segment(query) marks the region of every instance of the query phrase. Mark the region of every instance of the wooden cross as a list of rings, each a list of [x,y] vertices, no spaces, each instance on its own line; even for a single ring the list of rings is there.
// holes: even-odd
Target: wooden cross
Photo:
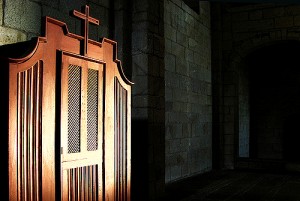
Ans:
[[[84,28],[83,32],[84,36],[84,56],[87,56],[88,48],[88,39],[89,23],[93,23],[94,24],[99,25],[99,20],[91,17],[89,15],[89,6],[86,5],[85,8],[85,13],[82,13],[76,10],[73,10],[73,15],[79,18],[84,20]]]

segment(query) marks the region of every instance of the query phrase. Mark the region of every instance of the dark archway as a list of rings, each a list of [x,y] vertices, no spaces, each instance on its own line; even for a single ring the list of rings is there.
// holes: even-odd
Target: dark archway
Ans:
[[[249,73],[249,92],[250,126],[250,158],[264,159],[283,160],[293,162],[300,162],[300,130],[298,125],[300,124],[300,43],[295,41],[285,41],[264,47],[251,53],[244,59]]]

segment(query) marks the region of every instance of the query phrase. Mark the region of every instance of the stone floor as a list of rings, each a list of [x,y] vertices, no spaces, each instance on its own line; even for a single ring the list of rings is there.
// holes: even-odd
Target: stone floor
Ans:
[[[300,174],[282,173],[255,172],[243,171],[221,171],[217,172],[213,172],[174,183],[166,188],[167,196],[162,200],[179,201],[300,201]]]

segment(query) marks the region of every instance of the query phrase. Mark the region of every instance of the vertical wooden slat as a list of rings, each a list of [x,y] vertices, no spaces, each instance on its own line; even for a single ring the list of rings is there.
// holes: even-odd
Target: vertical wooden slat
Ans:
[[[86,167],[89,169],[90,173],[90,178],[89,176],[90,183],[90,187],[91,195],[90,200],[92,201],[94,197],[94,193],[93,182],[93,178],[94,174],[93,176],[93,170],[92,166],[88,166],[90,167]]]
[[[118,122],[119,124],[118,117],[119,117],[118,112],[118,92],[117,81],[115,80],[115,112],[115,119],[116,117],[115,124],[115,156],[115,170],[116,168],[115,173],[116,180],[115,187],[116,189],[115,198],[116,196],[115,200],[118,200],[119,181],[118,180],[119,177],[118,172],[118,163],[119,159],[118,154],[118,126],[119,128]]]
[[[87,179],[91,176],[89,174],[89,169],[87,168],[85,168],[86,177],[85,181],[86,189],[86,200],[90,200],[90,194],[89,179]]]
[[[73,169],[69,170],[69,179],[68,177],[69,189],[68,193],[69,195],[69,200],[72,201],[74,196],[73,193],[75,192],[72,191],[73,187],[73,170],[71,170]]]
[[[32,180],[33,186],[32,184],[33,192],[33,200],[37,201],[36,194],[36,183],[35,185],[36,172],[35,170],[36,158],[35,158],[37,150],[36,149],[36,112],[37,114],[36,108],[38,96],[37,87],[37,77],[38,79],[37,71],[39,67],[39,63],[37,63],[34,68],[33,77],[33,97],[32,112],[33,110],[32,117],[32,151],[33,149],[32,156],[32,160],[33,158],[32,165],[32,172],[33,172],[32,176]]]
[[[76,184],[75,191],[75,196],[76,194],[75,200],[78,201],[79,199],[79,168],[76,168],[75,171],[75,186]]]
[[[127,132],[128,130],[127,124],[128,120],[128,112],[127,114],[128,106],[127,108],[128,102],[127,92],[124,88],[124,97],[126,101],[124,103],[124,110],[126,119],[125,119],[124,123],[125,137],[124,141],[125,147],[124,145],[126,152],[124,154],[125,162],[124,169],[124,173],[126,177],[125,178],[125,197],[126,201],[129,201],[128,196],[128,188],[127,181],[130,180],[128,177],[127,169],[129,168],[127,163],[128,159],[127,157],[128,155],[128,142],[127,144],[129,132]]]
[[[104,128],[104,114],[103,116],[104,102],[103,91],[104,87],[103,85],[104,81],[103,72],[104,72],[103,65],[99,65],[98,76],[98,124],[98,146],[100,163],[98,165],[97,173],[98,177],[98,181],[97,185],[98,189],[98,194],[99,200],[101,200],[102,201],[104,198],[105,186],[103,182],[104,174],[103,176],[104,163],[103,158],[104,160],[103,153],[103,148],[104,142],[103,140],[104,136],[103,132]]]
[[[87,195],[88,199],[86,200],[91,200],[91,196],[90,191],[91,191],[90,186],[90,180],[88,178],[90,178],[90,173],[89,168],[86,168],[87,177],[87,188],[88,186],[87,191]]]
[[[126,142],[126,147],[127,153],[126,158],[127,156],[127,162],[126,166],[127,170],[126,173],[127,179],[126,183],[127,189],[126,188],[127,196],[127,200],[130,201],[131,199],[131,135],[130,137],[131,131],[131,93],[131,89],[129,88],[126,94],[126,98],[127,102],[126,105],[127,123],[126,121],[127,129],[126,129],[128,136]]]
[[[93,201],[94,197],[94,193],[93,182],[93,178],[94,174],[93,176],[93,170],[92,166],[87,167],[89,170],[90,174],[89,178],[90,184],[89,188],[90,190],[90,201]]]
[[[17,157],[17,175],[18,173],[17,180],[18,178],[17,187],[17,199],[20,200],[21,200],[22,193],[21,189],[22,177],[22,167],[21,163],[22,149],[22,130],[21,126],[22,118],[22,112],[21,108],[22,104],[22,98],[21,94],[22,94],[23,81],[22,77],[23,78],[21,73],[19,73],[18,72],[17,77],[18,82],[17,87],[18,100],[17,107],[17,115],[18,113],[17,122],[18,123],[17,130],[17,147],[18,145],[17,152],[18,156]]]
[[[24,166],[23,168],[24,178],[24,195],[23,200],[26,201],[27,201],[28,195],[28,137],[27,139],[28,133],[28,98],[27,100],[28,94],[28,71],[25,71],[25,85],[24,92],[25,96],[24,97],[24,129],[23,138],[24,148],[23,146],[24,156],[23,162]]]
[[[89,170],[89,178],[88,176],[90,183],[89,181],[90,196],[90,200],[92,201],[93,199],[93,176],[92,167],[90,166],[86,168],[90,169]]]
[[[32,159],[32,167],[31,165],[32,173],[32,200],[36,201],[37,200],[36,195],[36,185],[35,181],[36,175],[35,167],[36,161],[35,155],[37,150],[36,149],[36,126],[35,128],[36,122],[36,112],[37,114],[36,107],[38,94],[37,91],[37,85],[36,87],[37,81],[37,70],[39,67],[39,62],[35,64],[33,68],[32,79],[32,92],[33,96],[32,107],[32,125],[31,123],[32,131],[32,151],[31,155]]]
[[[119,135],[120,137],[119,130],[120,124],[119,107],[119,86],[116,79],[115,83],[116,82],[115,86],[116,88],[116,121],[116,143],[115,147],[116,151],[116,174],[117,180],[115,186],[116,184],[116,200],[119,200],[119,195],[120,187],[119,182],[120,184],[119,177],[119,167],[120,169],[119,163],[120,159],[119,158]]]
[[[71,192],[72,194],[71,188],[72,190],[71,185],[71,180],[72,182],[71,177],[71,170],[67,170],[68,174],[67,172],[68,178],[67,179],[68,187],[68,191],[63,191],[66,193],[64,195],[68,195],[68,200],[62,200],[65,201],[70,201],[71,199]],[[63,197],[65,198],[66,196]]]
[[[82,198],[82,173],[81,175],[82,171],[82,167],[81,167],[77,170],[79,170],[78,173],[78,186],[79,184],[78,189],[79,189],[78,192],[78,200],[82,200],[81,196]]]
[[[121,90],[121,88],[118,81],[117,86],[118,90],[118,109],[119,107],[118,116],[118,125],[119,123],[118,130],[118,154],[119,162],[118,160],[119,171],[118,175],[119,179],[119,184],[118,182],[119,190],[119,200],[122,201],[122,146],[121,148],[122,142],[122,107],[122,98],[120,94]]]
[[[122,201],[121,192],[122,194],[122,186],[121,169],[121,160],[122,162],[121,153],[122,149],[121,144],[121,131],[122,121],[121,110],[122,112],[121,103],[120,89],[121,90],[119,83],[117,84],[118,88],[118,121],[118,180],[119,178],[118,185],[119,190],[118,194],[119,200]]]
[[[72,169],[71,173],[72,171],[72,179],[71,177],[72,181],[71,179],[72,183],[72,190],[71,188],[72,195],[72,199],[70,200],[75,200],[76,198],[76,190],[75,192],[76,186],[76,178],[75,180],[76,176],[75,169]]]
[[[29,159],[28,163],[29,169],[29,200],[31,201],[34,199],[33,196],[33,180],[34,175],[33,177],[34,170],[33,165],[33,142],[33,111],[34,97],[35,99],[34,92],[34,74],[35,66],[29,70],[30,75],[29,82],[29,95],[29,115],[28,113],[29,118],[28,141],[29,141],[28,145],[29,145],[28,149],[29,155]]]
[[[84,182],[85,192],[85,196],[84,200],[88,200],[89,196],[88,198],[88,189],[89,191],[88,184],[88,177],[87,170],[88,169],[84,168],[84,179],[85,177]]]
[[[85,188],[84,183],[84,179],[85,179],[83,174],[84,172],[84,168],[82,167],[80,167],[80,200],[84,201],[82,200],[84,200],[84,191],[85,189],[84,186]]]
[[[114,79],[114,136],[114,149],[115,155],[114,153],[115,159],[114,169],[115,191],[115,200],[117,200],[117,186],[118,182],[117,177],[117,159],[118,158],[117,154],[117,129],[118,131],[117,122],[117,90],[116,79]]]
[[[122,173],[123,165],[123,156],[122,158],[123,149],[122,145],[123,135],[122,131],[123,125],[123,117],[122,110],[123,112],[122,103],[122,98],[121,91],[122,93],[122,88],[118,82],[118,88],[119,106],[119,145],[118,143],[119,149],[119,185],[120,191],[119,193],[120,201],[123,201],[123,177]]]
[[[72,189],[72,183],[70,182],[73,182],[72,177],[72,169],[68,170],[67,169],[68,175],[67,181],[68,183],[68,191],[65,193],[68,194],[68,201],[71,201],[72,199],[72,192],[73,194]]]
[[[127,153],[126,155],[127,149],[127,141],[126,124],[127,120],[126,105],[127,99],[126,95],[126,91],[123,87],[122,90],[122,114],[123,118],[122,123],[122,133],[123,138],[122,143],[122,151],[123,149],[122,158],[122,175],[123,193],[122,191],[123,196],[123,200],[126,200],[127,195],[127,188],[126,184],[127,178],[126,169],[127,165],[126,160],[127,162]]]
[[[123,109],[122,113],[123,119],[123,127],[122,125],[123,133],[123,140],[122,142],[123,152],[122,156],[123,160],[123,180],[123,200],[128,200],[126,199],[127,195],[127,185],[126,187],[127,179],[127,175],[126,171],[127,165],[126,163],[127,159],[127,153],[126,155],[127,149],[127,134],[126,130],[127,124],[126,125],[127,120],[126,105],[127,107],[126,102],[127,102],[126,91],[123,87],[122,89],[122,96],[123,102],[122,100]]]
[[[35,149],[36,150],[35,155],[35,171],[36,175],[35,179],[36,187],[35,185],[36,195],[36,200],[39,201],[41,196],[40,191],[41,186],[39,184],[41,180],[40,175],[41,175],[40,162],[41,139],[41,110],[42,90],[42,76],[43,68],[41,60],[38,64],[37,72],[37,76],[36,91],[37,92],[35,113],[36,113],[35,125],[35,129],[36,133],[35,140],[36,144]]]
[[[126,199],[126,170],[125,172],[126,166],[125,167],[126,161],[126,129],[126,114],[125,110],[126,104],[125,106],[126,101],[125,96],[125,91],[123,87],[122,89],[122,117],[123,115],[122,124],[122,139],[123,137],[122,144],[123,151],[122,156],[122,180],[123,190],[122,192],[123,196],[123,200],[125,201]]]
[[[24,191],[23,187],[24,181],[24,172],[23,174],[24,168],[24,161],[23,157],[24,153],[24,132],[24,106],[23,108],[24,102],[24,96],[25,78],[25,74],[23,73],[20,74],[22,83],[21,84],[21,88],[19,96],[21,97],[20,106],[20,108],[19,109],[21,114],[20,119],[20,138],[19,136],[20,142],[20,183],[19,187],[20,195],[19,200],[22,200],[24,196]]]
[[[20,112],[20,117],[18,118],[20,122],[19,139],[19,151],[17,152],[20,152],[19,161],[19,172],[20,172],[19,176],[20,180],[19,187],[18,191],[20,192],[19,200],[22,200],[24,196],[24,191],[23,186],[24,182],[24,175],[23,171],[24,167],[24,161],[23,157],[24,153],[23,149],[24,145],[24,107],[23,108],[24,102],[24,93],[25,81],[24,77],[25,75],[24,73],[20,73],[21,80],[20,87],[20,91],[19,95],[20,99],[20,106],[18,109]]]
[[[33,95],[32,114],[32,151],[32,168],[31,166],[32,172],[32,199],[35,201],[37,200],[36,187],[36,168],[35,170],[36,162],[36,151],[37,153],[36,146],[36,118],[37,112],[36,108],[38,96],[37,87],[37,81],[38,77],[37,73],[39,66],[39,62],[34,66],[33,71],[33,76],[32,74],[33,80]]]
[[[96,199],[96,188],[95,184],[96,180],[96,175],[95,174],[96,172],[94,170],[95,166],[91,166],[92,174],[92,179],[91,177],[92,183],[93,195],[92,200],[95,201]]]

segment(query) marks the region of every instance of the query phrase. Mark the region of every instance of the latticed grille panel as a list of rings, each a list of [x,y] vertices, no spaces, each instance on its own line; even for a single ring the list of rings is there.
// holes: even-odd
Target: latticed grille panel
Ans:
[[[98,149],[98,70],[88,69],[88,74],[87,95],[87,150],[89,151],[93,151]]]
[[[68,153],[75,153],[80,152],[80,123],[81,97],[81,66],[71,65],[68,68]]]

